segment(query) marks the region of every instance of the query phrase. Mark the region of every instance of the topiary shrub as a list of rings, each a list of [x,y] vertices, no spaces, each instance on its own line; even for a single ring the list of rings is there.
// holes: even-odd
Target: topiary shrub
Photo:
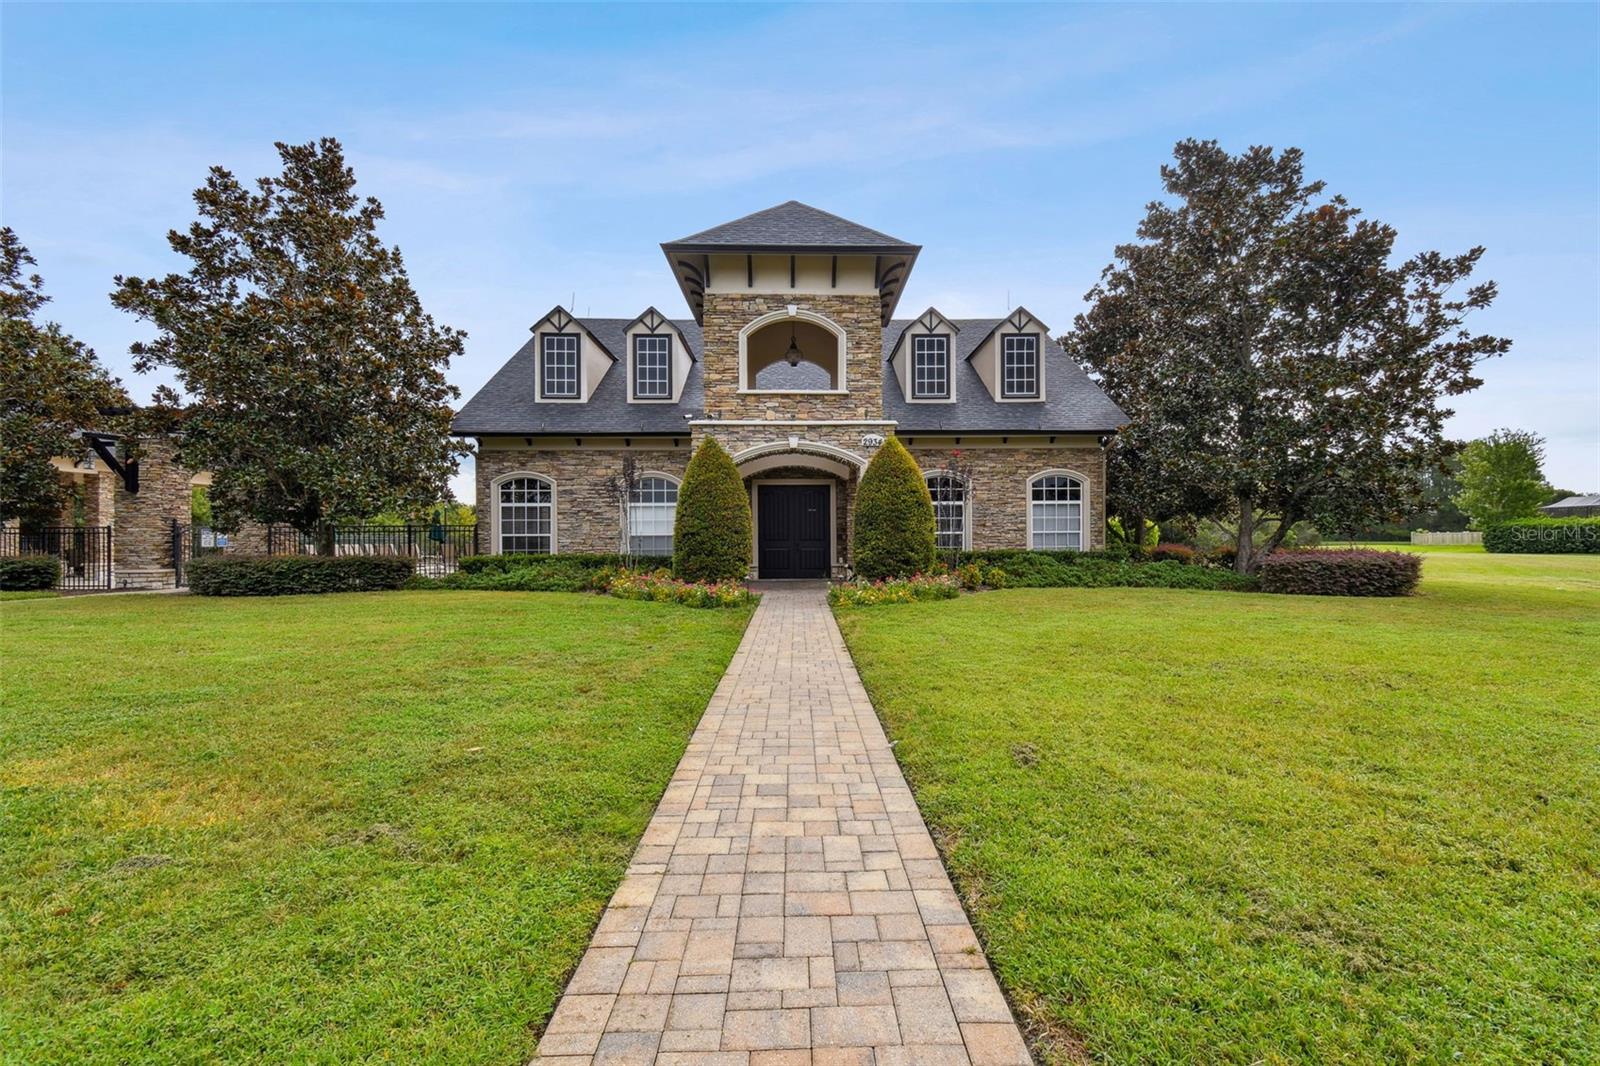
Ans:
[[[51,589],[60,578],[60,562],[55,556],[35,554],[0,558],[0,591],[34,591]]]
[[[690,582],[740,580],[747,575],[751,562],[752,520],[749,499],[741,476],[729,456],[714,438],[707,437],[691,458],[679,489],[674,528],[673,570],[676,577]]]
[[[1259,574],[1261,588],[1264,592],[1306,595],[1355,596],[1404,596],[1413,592],[1420,578],[1422,556],[1400,551],[1306,549],[1275,552],[1263,560]]]
[[[194,559],[187,568],[190,589],[193,594],[212,596],[264,596],[401,589],[413,575],[413,560],[395,556],[254,556],[215,554]]]
[[[855,504],[854,537],[854,565],[857,576],[871,581],[909,576],[930,571],[936,559],[936,535],[932,501],[921,472],[914,459],[896,437],[889,437],[874,455],[860,481]]]
[[[1483,545],[1486,552],[1544,554],[1600,553],[1600,518],[1572,518],[1564,519],[1541,517],[1493,523],[1486,527],[1483,534]]]

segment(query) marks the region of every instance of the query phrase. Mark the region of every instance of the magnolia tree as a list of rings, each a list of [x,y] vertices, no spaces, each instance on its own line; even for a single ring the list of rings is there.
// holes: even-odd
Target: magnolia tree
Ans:
[[[1479,361],[1508,351],[1509,340],[1469,333],[1463,325],[1470,312],[1488,307],[1497,292],[1492,282],[1466,285],[1484,249],[1448,256],[1429,250],[1394,263],[1395,232],[1304,177],[1301,151],[1255,147],[1235,157],[1212,142],[1185,140],[1161,172],[1167,199],[1149,203],[1135,242],[1119,246],[1063,344],[1131,418],[1111,452],[1112,505],[1129,529],[1142,528],[1143,519],[1186,514],[1227,521],[1237,542],[1237,569],[1249,573],[1303,519],[1340,532],[1404,513],[1415,505],[1426,471],[1438,468],[1452,449],[1441,430],[1451,412],[1441,401],[1481,385],[1474,372]]]
[[[321,551],[332,551],[332,523],[390,511],[417,513],[447,497],[446,483],[466,448],[449,435],[455,389],[444,378],[449,359],[462,353],[464,333],[438,325],[423,310],[398,249],[383,244],[376,231],[384,212],[377,199],[359,197],[338,141],[326,137],[315,144],[277,146],[284,171],[247,189],[229,171],[216,167],[194,197],[200,218],[185,232],[170,232],[170,247],[191,264],[186,272],[159,278],[117,277],[112,303],[157,327],[156,339],[132,346],[136,370],[172,369],[184,393],[158,389],[158,400],[180,412],[179,458],[188,468],[212,471],[210,498],[219,527],[234,528],[241,519],[286,523],[321,538]]]
[[[79,431],[107,428],[107,413],[129,403],[121,385],[98,362],[94,352],[53,322],[37,323],[36,316],[48,301],[40,275],[26,272],[36,262],[10,227],[0,228],[0,463],[0,521],[19,520],[26,526],[49,525],[57,521],[67,501],[67,489],[51,461],[57,457],[81,457],[87,452]]]

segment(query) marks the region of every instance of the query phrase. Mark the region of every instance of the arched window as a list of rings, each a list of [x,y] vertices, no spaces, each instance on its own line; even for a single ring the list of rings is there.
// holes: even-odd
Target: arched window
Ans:
[[[941,550],[961,550],[967,548],[970,542],[967,489],[962,480],[949,474],[935,471],[924,476],[932,499],[936,526],[936,545]]]
[[[1067,472],[1050,471],[1036,476],[1030,481],[1029,546],[1035,550],[1081,550],[1085,547],[1083,515],[1086,496],[1083,480]]]
[[[555,528],[554,511],[555,493],[553,484],[545,478],[534,476],[513,476],[500,482],[498,488],[498,527],[499,549],[500,553],[523,553],[548,554],[554,552]]]
[[[763,392],[843,392],[848,389],[845,378],[847,342],[843,328],[824,316],[801,307],[779,309],[756,318],[742,327],[739,337],[740,371],[740,390]]]
[[[630,493],[628,515],[629,553],[641,555],[670,556],[673,550],[672,541],[679,484],[668,476],[648,475],[639,479]]]

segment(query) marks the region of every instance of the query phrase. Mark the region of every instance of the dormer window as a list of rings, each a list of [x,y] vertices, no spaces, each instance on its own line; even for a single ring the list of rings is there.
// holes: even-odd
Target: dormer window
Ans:
[[[1009,334],[1001,337],[1001,381],[1003,398],[1036,398],[1039,394],[1039,334]]]
[[[949,338],[944,335],[917,335],[912,340],[912,398],[917,399],[948,399],[950,394],[950,375]]]
[[[665,334],[636,334],[633,339],[633,382],[635,399],[671,399],[671,345],[670,336]]]
[[[580,346],[578,333],[542,334],[541,366],[542,396],[548,399],[575,399],[579,397],[579,354]]]

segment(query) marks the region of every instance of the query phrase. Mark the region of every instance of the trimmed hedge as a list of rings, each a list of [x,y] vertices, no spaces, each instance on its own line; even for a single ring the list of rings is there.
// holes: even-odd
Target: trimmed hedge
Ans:
[[[853,559],[856,574],[870,581],[906,577],[930,571],[936,559],[936,535],[932,500],[919,467],[899,439],[891,436],[879,447],[861,477],[855,504]]]
[[[1483,543],[1485,551],[1493,553],[1559,554],[1583,553],[1588,554],[1600,553],[1600,518],[1556,518],[1540,517],[1493,523],[1484,528]]]
[[[1403,596],[1413,593],[1420,578],[1422,558],[1419,554],[1396,551],[1350,549],[1340,550],[1307,549],[1275,552],[1262,561],[1259,577],[1262,590],[1270,593],[1340,596]]]
[[[673,569],[678,578],[693,582],[743,580],[751,565],[752,518],[748,494],[735,464],[714,438],[707,437],[691,458],[680,486],[675,518]]]
[[[527,568],[547,568],[553,566],[575,566],[589,569],[620,568],[626,565],[627,558],[617,553],[563,553],[555,554],[507,553],[503,554],[465,556],[458,560],[458,570],[471,574],[506,571]]]
[[[497,555],[463,557],[458,564],[460,572],[441,580],[454,582],[443,587],[470,588],[507,591],[582,591],[594,588],[598,574],[624,568],[625,561],[621,555],[598,553],[575,553],[550,555],[517,553]]]
[[[413,575],[413,561],[407,558],[388,556],[252,556],[217,554],[196,558],[187,567],[191,593],[208,596],[264,596],[400,589]]]
[[[60,577],[60,562],[55,556],[39,554],[0,558],[0,591],[31,591],[52,589]]]
[[[984,584],[994,587],[1147,587],[1234,591],[1254,591],[1259,587],[1253,577],[1207,566],[1192,565],[1176,561],[1132,562],[1122,552],[993,550],[963,553],[963,563],[982,567]],[[1000,580],[991,579],[996,572],[1001,576]]]

